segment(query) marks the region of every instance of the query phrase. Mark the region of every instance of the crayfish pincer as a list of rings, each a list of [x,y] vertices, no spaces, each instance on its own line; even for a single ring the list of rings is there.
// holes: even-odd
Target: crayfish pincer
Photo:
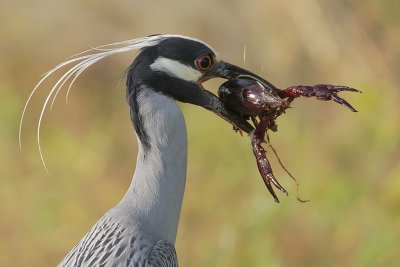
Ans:
[[[348,108],[353,112],[357,111],[345,100],[337,95],[340,91],[362,92],[360,90],[345,86],[338,86],[326,84],[320,84],[312,86],[292,86],[282,90],[277,88],[267,81],[256,78],[246,76],[227,81],[220,86],[218,92],[219,97],[227,109],[243,117],[247,120],[251,120],[254,125],[255,129],[250,135],[252,147],[259,171],[268,190],[276,202],[280,202],[273,189],[272,184],[281,191],[287,195],[287,191],[282,187],[274,175],[270,164],[266,156],[266,150],[262,147],[262,143],[265,143],[265,137],[268,130],[277,131],[276,119],[285,112],[293,100],[299,97],[314,97],[319,100],[332,100]],[[293,178],[290,172],[289,175]]]

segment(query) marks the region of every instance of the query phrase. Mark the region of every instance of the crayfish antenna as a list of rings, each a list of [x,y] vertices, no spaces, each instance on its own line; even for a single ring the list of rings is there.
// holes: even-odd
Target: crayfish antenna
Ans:
[[[295,183],[296,185],[296,198],[299,202],[304,203],[312,201],[310,200],[304,200],[300,198],[299,193],[299,189],[300,185],[296,178],[294,177],[284,165],[281,160],[277,152],[270,142],[269,134],[267,133],[266,132],[267,142],[269,147],[270,147],[278,161],[280,165],[283,169]]]

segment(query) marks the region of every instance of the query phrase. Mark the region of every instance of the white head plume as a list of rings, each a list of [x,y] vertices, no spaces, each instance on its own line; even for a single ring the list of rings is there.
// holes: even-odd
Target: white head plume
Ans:
[[[59,70],[69,65],[73,64],[73,66],[68,69],[54,85],[46,98],[41,111],[37,127],[37,139],[38,147],[42,163],[47,172],[49,173],[45,163],[40,143],[40,130],[44,112],[52,96],[51,107],[52,107],[57,96],[60,91],[69,80],[69,84],[66,96],[66,101],[68,101],[68,96],[71,88],[76,79],[88,68],[97,62],[107,57],[115,54],[127,52],[157,45],[164,40],[174,37],[189,39],[202,42],[199,40],[179,35],[153,35],[145,37],[108,44],[96,47],[77,54],[66,60],[44,74],[43,78],[39,81],[30,94],[24,106],[20,121],[19,130],[19,146],[22,148],[21,134],[23,122],[27,107],[30,102],[32,97],[39,88],[42,83],[50,76]]]

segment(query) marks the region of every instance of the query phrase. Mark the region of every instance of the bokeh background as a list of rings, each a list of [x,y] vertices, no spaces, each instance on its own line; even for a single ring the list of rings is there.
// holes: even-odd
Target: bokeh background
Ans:
[[[279,193],[281,204],[275,204],[263,184],[253,158],[248,138],[235,134],[227,123],[201,108],[181,104],[188,125],[189,143],[189,159],[187,184],[176,246],[182,266],[399,266],[400,236],[400,72],[400,2],[396,0],[360,0],[344,1],[312,0],[296,1],[260,0],[238,1],[113,1],[68,0],[53,1],[1,0],[0,8],[0,266],[55,266],[105,212],[119,201],[130,183],[135,165],[137,146],[126,105],[123,72],[135,56],[135,52],[107,59],[88,70],[75,84],[67,106],[64,101],[65,91],[60,94],[52,111],[46,110],[42,130],[42,146],[50,175],[46,173],[41,163],[36,142],[36,126],[41,107],[54,79],[50,79],[33,98],[23,125],[21,151],[18,146],[18,126],[23,106],[30,92],[43,73],[68,57],[92,46],[139,37],[155,33],[175,33],[189,35],[206,41],[219,51],[225,60],[252,70],[282,88],[292,85],[326,83],[349,85],[363,90],[363,94],[341,94],[361,112],[354,113],[334,103],[311,100],[297,100],[287,114],[278,119],[279,131],[271,134],[272,142],[286,166],[299,180],[301,197],[313,200],[303,205],[296,200],[296,185],[281,168],[274,156],[270,156],[276,176],[291,194],[288,198]],[[209,90],[216,92],[218,82],[208,84]],[[246,46],[246,60],[242,59]]]

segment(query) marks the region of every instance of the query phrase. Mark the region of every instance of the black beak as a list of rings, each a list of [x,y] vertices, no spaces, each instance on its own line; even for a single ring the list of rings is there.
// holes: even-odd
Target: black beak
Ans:
[[[218,65],[211,71],[211,75],[218,77],[224,78],[229,80],[233,80],[241,77],[246,78],[244,77],[251,78],[258,81],[266,87],[272,91],[276,91],[280,89],[278,89],[272,84],[266,80],[255,74],[249,71],[234,65],[222,61],[216,64]]]
[[[201,106],[213,112],[230,123],[237,128],[247,133],[249,133],[255,129],[248,121],[246,121],[244,117],[231,111],[226,108],[219,98],[212,93],[206,90],[199,84],[202,89],[197,96],[197,99],[193,99],[192,101],[185,101],[197,105]]]
[[[195,104],[199,105],[215,113],[239,129],[247,133],[249,133],[254,130],[254,127],[242,116],[226,108],[219,98],[210,92],[206,90],[202,90],[201,97],[197,99]],[[204,81],[215,77],[226,78],[224,79],[233,80],[242,77],[250,77],[258,81],[268,88],[271,88],[271,90],[279,90],[270,83],[262,78],[251,72],[241,68],[225,62],[221,61],[216,64],[216,65],[212,70],[205,74],[202,80]]]

